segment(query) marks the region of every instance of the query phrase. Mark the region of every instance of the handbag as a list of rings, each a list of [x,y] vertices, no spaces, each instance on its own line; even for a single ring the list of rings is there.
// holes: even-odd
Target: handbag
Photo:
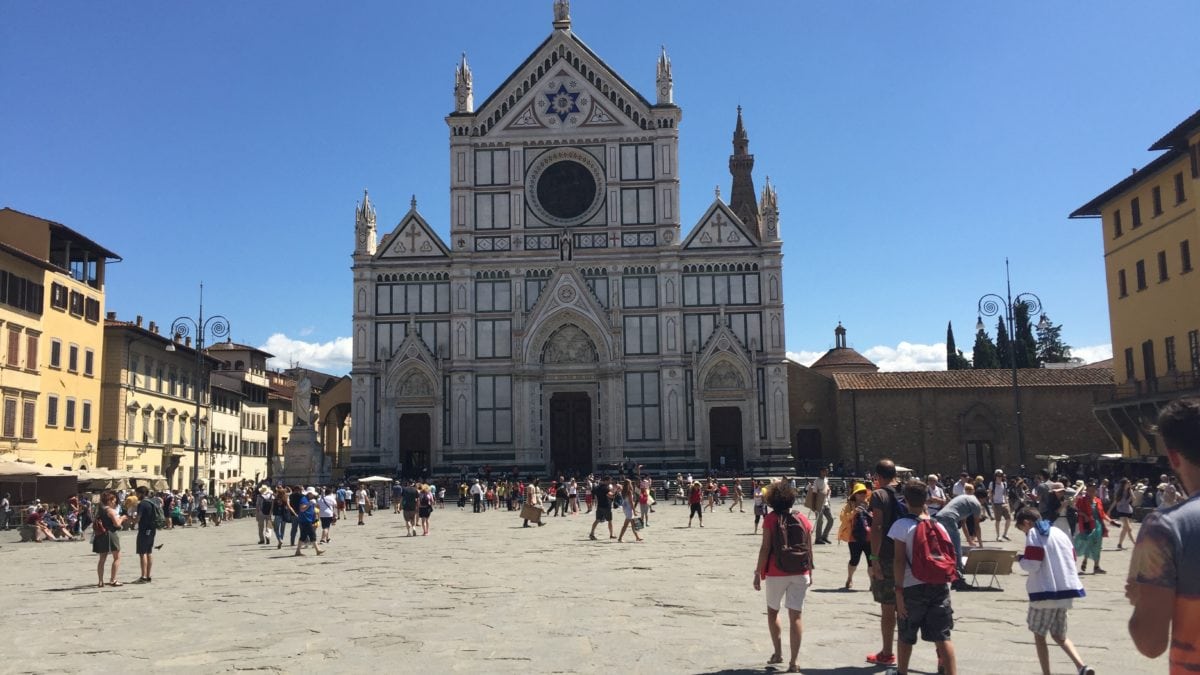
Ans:
[[[633,520],[633,528],[635,532],[640,531],[644,527],[644,523],[643,518],[639,517]]]

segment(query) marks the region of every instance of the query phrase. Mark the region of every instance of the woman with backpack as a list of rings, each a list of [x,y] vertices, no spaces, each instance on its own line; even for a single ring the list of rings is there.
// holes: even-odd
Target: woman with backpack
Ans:
[[[868,504],[870,492],[865,484],[858,483],[854,487],[840,515],[841,522],[838,536],[839,540],[848,542],[850,557],[847,570],[847,577],[843,590],[851,590],[854,575],[863,555],[870,555],[870,544],[869,537],[872,518]]]
[[[808,587],[812,584],[813,561],[812,557],[813,535],[812,525],[804,515],[792,510],[796,499],[796,490],[784,481],[772,485],[765,498],[772,511],[763,520],[763,536],[756,563],[753,585],[755,590],[762,590],[765,581],[768,625],[774,651],[767,663],[782,664],[781,630],[778,620],[781,607],[787,608],[790,639],[790,660],[787,672],[800,672],[797,661],[802,635],[802,611]]]
[[[120,558],[119,530],[127,518],[118,514],[116,509],[117,499],[115,492],[109,490],[102,493],[93,524],[93,552],[100,556],[97,566],[98,586],[102,588],[106,585],[104,581],[104,568],[107,557],[112,556],[109,586],[122,586],[121,582],[117,581]]]

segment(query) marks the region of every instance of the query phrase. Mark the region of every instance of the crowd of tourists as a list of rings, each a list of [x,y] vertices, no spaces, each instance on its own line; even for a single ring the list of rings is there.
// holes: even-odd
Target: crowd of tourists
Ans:
[[[1157,423],[1174,476],[1163,475],[1155,488],[1126,479],[1069,482],[1044,470],[1033,481],[1009,480],[1001,469],[987,483],[964,472],[952,486],[944,486],[937,475],[901,480],[892,459],[880,459],[869,483],[854,484],[842,511],[838,539],[849,544],[850,558],[843,590],[851,590],[855,569],[867,557],[873,598],[880,607],[881,649],[866,656],[868,663],[888,667],[888,673],[908,674],[913,648],[919,640],[934,643],[939,673],[958,673],[952,634],[954,626],[951,591],[969,589],[964,580],[962,540],[982,544],[984,519],[993,518],[996,541],[1010,541],[1010,527],[1025,539],[1017,561],[1026,574],[1027,620],[1042,673],[1052,672],[1048,637],[1062,649],[1080,675],[1095,675],[1067,634],[1067,616],[1075,601],[1087,595],[1081,576],[1092,561],[1092,574],[1100,574],[1100,544],[1111,526],[1120,528],[1117,548],[1123,551],[1126,538],[1134,542],[1131,520],[1139,508],[1145,510],[1129,567],[1125,593],[1133,608],[1128,631],[1139,653],[1154,658],[1169,650],[1169,673],[1200,672],[1200,399],[1183,399],[1165,406]],[[783,664],[781,613],[785,610],[790,642],[787,672],[798,672],[804,604],[814,573],[813,546],[828,541],[828,491],[825,471],[809,488],[805,506],[818,517],[815,524],[795,509],[799,492],[786,480],[765,486],[760,502],[767,508],[752,586],[765,591],[769,633],[774,650],[767,663]]]
[[[447,490],[460,510],[518,512],[525,527],[546,525],[548,519],[581,516],[591,521],[588,537],[643,542],[659,498],[688,506],[688,528],[719,508],[744,512],[748,490],[755,533],[762,532],[752,586],[765,592],[769,633],[773,648],[768,664],[783,666],[782,626],[789,630],[788,672],[798,672],[804,604],[814,573],[814,546],[830,544],[834,525],[849,554],[842,590],[853,591],[857,569],[866,557],[872,598],[880,607],[880,648],[865,657],[868,663],[906,674],[917,638],[934,644],[939,673],[958,673],[951,592],[973,590],[965,581],[964,547],[1025,538],[1017,560],[1027,575],[1028,625],[1043,674],[1052,672],[1048,636],[1083,675],[1095,674],[1067,635],[1067,615],[1075,601],[1086,596],[1082,574],[1101,574],[1101,543],[1115,529],[1118,551],[1133,545],[1125,594],[1134,608],[1128,629],[1138,650],[1151,658],[1170,650],[1171,673],[1200,671],[1200,434],[1200,400],[1179,400],[1163,408],[1158,425],[1173,473],[1161,475],[1157,482],[1124,478],[1076,480],[1044,470],[1029,478],[996,470],[989,481],[962,471],[955,482],[933,474],[922,479],[900,475],[894,461],[882,458],[867,479],[848,484],[846,501],[837,519],[830,508],[835,485],[825,468],[808,484],[787,478],[719,480],[680,474],[662,482],[635,475],[490,480],[484,476],[437,484],[408,480],[381,487],[367,484],[311,487],[266,484],[229,490],[212,498],[203,491],[104,490],[92,505],[83,494],[60,504],[33,504],[22,518],[45,540],[82,540],[90,526],[98,586],[118,586],[121,531],[135,529],[140,583],[151,583],[158,529],[217,526],[238,514],[254,516],[259,544],[280,549],[287,543],[301,557],[307,547],[322,556],[337,523],[352,517],[360,527],[390,500],[395,514],[402,514],[408,536],[428,536],[433,512],[446,508]],[[0,511],[10,513],[8,494]],[[1142,520],[1135,540],[1135,516]],[[613,514],[622,517],[618,532]]]

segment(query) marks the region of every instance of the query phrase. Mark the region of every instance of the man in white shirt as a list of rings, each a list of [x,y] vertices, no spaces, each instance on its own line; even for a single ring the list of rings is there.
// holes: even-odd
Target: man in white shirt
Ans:
[[[477,478],[469,490],[472,500],[474,513],[482,513],[482,501],[484,493],[484,490]]]
[[[828,536],[833,524],[833,518],[829,506],[829,498],[832,491],[828,481],[828,468],[822,467],[819,471],[819,476],[814,480],[812,488],[815,496],[813,503],[814,509],[817,514],[814,530],[815,544],[830,544]]]
[[[926,481],[928,492],[926,502],[927,512],[931,517],[935,516],[942,507],[948,501],[944,489],[940,486],[939,477],[935,474],[929,474]]]
[[[364,514],[366,511],[366,507],[368,496],[365,485],[361,483],[355,493],[355,500],[358,513],[358,525],[364,525]]]
[[[337,510],[337,500],[335,495],[330,493],[329,488],[322,488],[322,492],[321,496],[316,498],[316,504],[321,525],[322,530],[320,543],[329,543],[332,525],[336,522]]]
[[[960,496],[965,493],[965,487],[969,480],[969,474],[965,471],[960,474],[959,480],[952,486],[952,497]]]
[[[996,469],[993,480],[988,486],[988,497],[992,507],[997,540],[1010,541],[1007,533],[1011,525],[1012,515],[1008,500],[1008,487],[1003,470]],[[1005,520],[1003,536],[1000,532],[1000,518]]]

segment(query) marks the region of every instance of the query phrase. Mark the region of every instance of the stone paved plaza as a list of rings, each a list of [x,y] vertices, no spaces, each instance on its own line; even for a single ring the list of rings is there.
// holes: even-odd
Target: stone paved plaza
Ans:
[[[87,543],[18,544],[15,531],[0,534],[0,605],[0,672],[212,672],[269,670],[287,672],[356,668],[355,672],[567,673],[571,672],[708,673],[763,673],[770,650],[762,596],[751,588],[758,537],[751,535],[753,515],[722,510],[706,515],[704,528],[686,529],[687,507],[659,503],[643,543],[590,542],[585,516],[551,519],[546,527],[523,529],[517,515],[501,510],[478,515],[449,506],[434,513],[430,537],[405,538],[400,516],[378,511],[363,528],[342,520],[326,555],[294,558],[290,551],[257,545],[253,520],[239,520],[221,527],[179,529],[160,533],[153,584],[139,585],[133,533],[125,533],[120,588],[95,589],[95,560]],[[806,605],[802,669],[809,674],[876,673],[862,658],[879,647],[878,612],[867,591],[840,592],[847,555],[845,546],[818,546],[816,579]],[[1027,628],[1023,575],[1002,578],[1005,591],[953,594],[961,674],[1036,673],[1038,664]],[[1099,673],[1162,673],[1167,665],[1137,656],[1125,629],[1129,611],[1121,590],[1130,552],[1118,552],[1110,538],[1102,561],[1110,574],[1084,577],[1089,595],[1071,614],[1070,636]],[[912,672],[935,672],[933,647],[917,645]],[[1054,650],[1055,672],[1074,673],[1066,656]],[[865,563],[856,577],[856,588],[867,588]]]

